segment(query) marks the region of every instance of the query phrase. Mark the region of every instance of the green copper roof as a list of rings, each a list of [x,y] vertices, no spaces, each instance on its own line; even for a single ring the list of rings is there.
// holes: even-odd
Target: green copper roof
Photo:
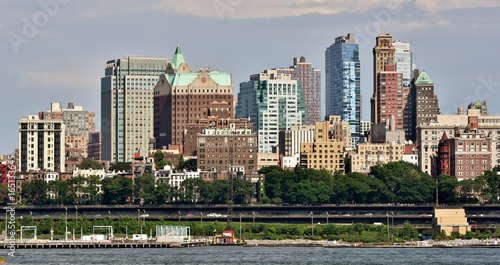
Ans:
[[[168,82],[173,86],[187,86],[193,82],[197,77],[199,73],[175,73],[173,74],[166,74],[165,76]],[[232,85],[231,80],[231,75],[228,73],[209,73],[210,78],[214,80],[218,85],[225,86],[230,86]]]
[[[429,77],[425,71],[421,71],[416,81],[415,82],[416,85],[422,85],[433,84],[433,82]]]
[[[209,76],[218,84],[222,86],[231,86],[232,84],[231,79],[231,75],[228,73],[217,73],[213,72],[215,73],[209,73]]]
[[[172,64],[175,70],[177,70],[180,65],[180,64],[185,63],[185,61],[179,46],[178,45],[175,51],[174,55],[172,59]]]
[[[166,77],[169,83],[173,86],[186,86],[192,83],[196,78],[198,74],[196,73],[176,73],[174,74],[170,74],[166,75]]]

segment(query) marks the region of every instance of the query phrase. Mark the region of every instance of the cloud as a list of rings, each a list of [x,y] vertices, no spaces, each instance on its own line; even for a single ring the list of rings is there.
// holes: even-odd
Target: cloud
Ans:
[[[17,78],[19,87],[30,89],[32,89],[35,87],[50,87],[56,90],[61,89],[67,90],[76,86],[89,86],[94,85],[94,80],[89,79],[87,75],[82,74],[82,71],[74,70],[55,70],[53,71],[42,71],[20,72]]]
[[[415,5],[421,9],[431,13],[435,13],[443,11],[452,10],[465,9],[483,7],[500,7],[500,1],[496,0],[473,0],[475,1],[467,0],[415,0]]]
[[[178,14],[191,15],[205,17],[214,17],[234,19],[242,19],[265,18],[283,17],[298,16],[308,14],[335,14],[343,12],[364,12],[376,8],[386,8],[390,5],[399,4],[409,2],[409,0],[395,0],[391,1],[381,0],[293,0],[276,0],[272,1],[264,0],[254,0],[250,1],[240,0],[214,0],[210,1],[184,0],[182,2],[167,0],[159,0],[154,7]]]

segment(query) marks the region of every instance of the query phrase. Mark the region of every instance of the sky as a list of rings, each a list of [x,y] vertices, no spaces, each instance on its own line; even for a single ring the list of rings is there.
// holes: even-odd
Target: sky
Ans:
[[[18,145],[18,123],[21,118],[49,108],[51,102],[60,102],[65,107],[69,101],[96,113],[96,129],[100,129],[100,80],[103,76],[106,61],[127,56],[151,56],[172,57],[177,45],[181,47],[185,59],[192,69],[207,67],[232,74],[234,92],[239,91],[239,83],[248,81],[249,76],[270,68],[291,66],[294,57],[303,56],[317,68],[324,70],[325,49],[339,36],[352,32],[360,45],[362,105],[362,120],[370,120],[370,98],[373,92],[372,75],[372,51],[377,34],[390,33],[396,40],[410,42],[414,62],[419,70],[425,70],[434,82],[442,114],[455,114],[457,105],[465,105],[478,100],[487,100],[489,114],[500,114],[500,59],[500,1],[494,0],[300,0],[187,0],[179,1],[169,0],[121,1],[101,0],[1,0],[0,5],[0,75],[2,122],[0,128],[0,154],[12,154]],[[322,89],[324,89],[324,72],[322,72]]]

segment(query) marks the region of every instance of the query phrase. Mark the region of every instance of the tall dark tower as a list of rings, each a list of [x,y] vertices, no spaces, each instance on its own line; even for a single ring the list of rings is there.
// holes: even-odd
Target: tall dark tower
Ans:
[[[395,47],[393,46],[392,37],[389,33],[382,35],[378,35],[376,38],[376,45],[373,49],[373,95],[371,99],[371,123],[377,124],[376,119],[379,115],[379,110],[377,106],[378,99],[377,98],[378,93],[377,88],[378,78],[377,76],[379,72],[383,71],[388,62],[394,62],[395,58]]]

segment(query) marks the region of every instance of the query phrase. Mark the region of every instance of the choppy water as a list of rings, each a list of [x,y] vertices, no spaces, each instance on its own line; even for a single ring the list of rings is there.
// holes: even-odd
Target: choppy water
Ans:
[[[499,264],[500,258],[500,249],[496,248],[489,249],[485,248],[333,248],[311,247],[246,247],[234,246],[228,247],[222,246],[212,247],[181,248],[131,249],[16,249],[16,258],[9,257],[6,264],[74,264],[111,264],[115,265],[140,264],[286,264],[401,264]],[[8,250],[2,250],[2,255],[6,256]]]

